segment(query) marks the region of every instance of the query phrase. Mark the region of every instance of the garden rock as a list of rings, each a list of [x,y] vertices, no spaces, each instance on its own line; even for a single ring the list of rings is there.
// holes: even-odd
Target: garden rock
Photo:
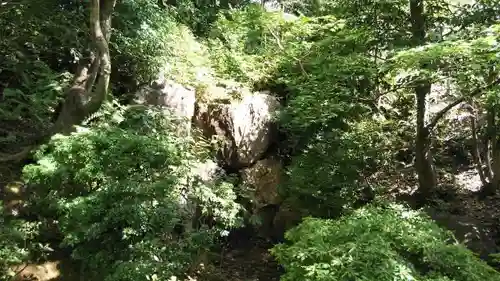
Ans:
[[[261,92],[246,95],[242,95],[241,100],[232,100],[228,103],[219,103],[215,101],[201,102],[196,102],[194,122],[207,138],[220,141],[219,158],[229,166],[238,169],[250,166],[262,157],[274,140],[275,131],[272,116],[279,108],[279,101],[269,93]]]

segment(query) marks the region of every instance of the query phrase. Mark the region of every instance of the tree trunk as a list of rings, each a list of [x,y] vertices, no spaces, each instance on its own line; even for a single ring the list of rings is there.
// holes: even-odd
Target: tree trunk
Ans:
[[[474,109],[471,105],[466,105],[470,113],[470,120],[472,139],[472,154],[474,163],[482,184],[482,186],[486,186],[491,179],[487,178],[484,172],[483,167],[483,162],[481,156],[478,137],[477,132],[477,115]]]
[[[419,185],[418,194],[418,200],[420,203],[425,201],[428,196],[435,190],[437,183],[435,171],[433,165],[432,157],[430,147],[431,142],[430,139],[430,131],[425,125],[425,113],[426,103],[425,99],[430,89],[430,84],[425,85],[420,85],[415,88],[417,103],[417,120],[416,143],[415,168],[417,172]]]
[[[73,130],[73,126],[82,122],[84,118],[98,110],[107,97],[111,71],[111,63],[109,49],[109,41],[111,33],[111,20],[116,0],[91,0],[90,24],[92,44],[93,48],[88,58],[80,63],[79,69],[75,75],[74,82],[66,94],[65,100],[62,106],[61,110],[52,130],[50,134],[63,133],[68,133]],[[97,85],[94,84],[97,78]]]
[[[489,170],[488,173],[490,176],[490,183],[484,186],[482,192],[487,195],[494,194],[500,187],[500,140],[497,135],[496,111],[494,106],[489,106],[487,113],[487,142],[491,148],[491,154],[492,158],[488,165]],[[490,151],[485,152],[489,155]]]
[[[111,68],[111,62],[109,50],[109,41],[111,33],[111,22],[116,0],[91,0],[90,18],[91,50],[86,57],[80,59],[79,66],[73,80],[72,84],[66,92],[64,101],[51,129],[33,141],[32,145],[23,148],[20,152],[13,154],[0,154],[0,162],[19,161],[26,158],[32,150],[55,134],[60,133],[66,134],[72,132],[74,126],[79,124],[89,115],[96,112],[100,107],[107,97],[110,80]]]
[[[417,82],[414,88],[417,111],[416,148],[415,167],[417,172],[419,187],[418,191],[419,195],[418,198],[419,204],[424,202],[430,193],[435,189],[437,184],[436,175],[433,167],[432,158],[430,151],[430,129],[425,124],[426,102],[426,96],[430,93],[431,85],[429,81],[423,80]],[[424,0],[410,0],[410,15],[413,46],[419,46],[425,44],[426,31],[424,13]],[[422,67],[426,67],[424,64]]]

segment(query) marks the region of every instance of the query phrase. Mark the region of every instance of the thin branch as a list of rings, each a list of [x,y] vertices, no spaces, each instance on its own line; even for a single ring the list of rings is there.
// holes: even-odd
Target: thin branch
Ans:
[[[14,154],[10,154],[0,153],[0,163],[4,162],[8,162],[12,161],[16,162],[25,159],[36,146],[26,146],[28,147],[24,147],[20,152]]]
[[[483,165],[479,149],[479,142],[477,134],[477,115],[476,111],[472,105],[470,104],[465,104],[465,108],[469,111],[470,115],[470,123],[471,127],[472,139],[473,144],[472,151],[473,160],[475,164],[478,174],[483,185],[483,186],[488,184],[488,182],[484,173],[483,169]]]
[[[286,53],[286,49],[284,47],[281,43],[281,41],[277,35],[271,30],[273,29],[269,29],[269,31],[271,34],[275,39],[277,44],[280,49],[281,50]],[[305,76],[308,76],[307,72],[306,72],[301,60],[296,57],[292,55],[292,58],[296,60],[298,63],[302,72]]]
[[[433,117],[431,121],[426,127],[427,130],[430,131],[435,127],[442,117],[452,109],[456,106],[460,104],[470,98],[482,94],[486,91],[500,84],[500,78],[499,78],[487,86],[481,88],[477,88],[477,89],[447,105],[446,107],[441,110]]]

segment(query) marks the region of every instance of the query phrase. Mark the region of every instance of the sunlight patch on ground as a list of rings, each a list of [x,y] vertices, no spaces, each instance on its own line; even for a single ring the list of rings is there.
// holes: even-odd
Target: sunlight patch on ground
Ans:
[[[480,190],[482,186],[482,183],[478,174],[476,170],[472,169],[460,173],[455,176],[456,183],[458,187],[462,190],[470,191],[472,192],[476,192]]]

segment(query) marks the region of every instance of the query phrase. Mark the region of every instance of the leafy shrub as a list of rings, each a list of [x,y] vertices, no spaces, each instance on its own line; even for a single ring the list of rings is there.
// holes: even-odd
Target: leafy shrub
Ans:
[[[216,20],[219,13],[226,12],[231,9],[235,10],[245,6],[252,1],[244,0],[224,0],[220,1],[204,0],[193,1],[189,0],[177,0],[174,5],[168,5],[167,7],[175,16],[177,21],[189,27],[196,35],[201,37],[205,36],[210,29],[212,23]]]
[[[116,8],[117,15],[112,23],[116,31],[113,37],[113,64],[116,69],[117,78],[123,81],[127,78],[134,78],[135,85],[150,82],[162,70],[166,70],[168,75],[176,80],[187,84],[194,83],[199,72],[211,72],[207,52],[202,44],[197,41],[189,28],[177,22],[174,13],[157,5],[158,1],[146,0],[128,0],[119,2]]]
[[[244,8],[228,13],[220,14],[218,19],[214,24],[210,32],[207,44],[210,48],[210,58],[218,75],[224,78],[236,80],[240,82],[251,83],[268,78],[273,72],[279,61],[287,56],[286,50],[281,50],[279,44],[284,44],[283,32],[287,23],[282,13],[276,12],[266,12],[259,4],[251,4]]]
[[[294,206],[303,210],[312,215],[331,218],[339,215],[359,205],[364,200],[369,200],[385,189],[368,180],[369,176],[375,172],[382,166],[388,165],[387,160],[390,156],[390,152],[386,147],[389,132],[384,132],[383,125],[372,121],[349,124],[349,130],[318,133],[305,147],[300,154],[293,157],[286,171],[288,175],[280,188],[283,194],[294,202]],[[322,165],[317,165],[319,160]]]
[[[3,206],[0,205],[0,271],[0,280],[10,280],[12,275],[16,274],[10,270],[11,266],[19,265],[21,263],[31,261],[39,256],[44,254],[47,249],[46,246],[41,243],[37,242],[38,238],[40,223],[38,222],[29,222],[19,219],[9,217],[4,214]]]
[[[84,128],[69,136],[58,136],[37,153],[37,164],[25,166],[24,174],[27,181],[36,192],[31,208],[42,216],[55,218],[64,237],[63,244],[72,248],[74,258],[82,260],[92,274],[105,276],[107,280],[145,280],[154,274],[163,280],[184,272],[200,251],[210,246],[212,241],[224,230],[237,224],[239,207],[234,201],[236,197],[230,184],[217,179],[214,183],[202,182],[192,168],[200,160],[194,153],[194,143],[189,137],[176,137],[173,119],[167,118],[161,110],[148,109],[138,106],[102,113],[94,118],[94,127]],[[204,214],[212,216],[214,223],[197,227],[198,209]],[[183,225],[186,230],[180,233],[175,229]],[[190,230],[192,224],[195,228]]]
[[[40,61],[45,63],[56,72],[66,70],[87,44],[87,30],[86,3],[74,0],[66,1],[50,0],[42,2],[22,0],[3,4],[0,13],[0,23],[5,33],[1,34],[10,40],[0,41],[0,67],[3,71],[0,75],[0,81],[9,83],[11,87],[16,85],[12,83],[18,78],[14,74],[11,63],[19,60],[31,62]]]
[[[351,214],[335,221],[310,218],[305,219],[302,224],[288,232],[285,236],[291,243],[278,245],[271,251],[285,267],[286,271],[281,280],[354,280],[387,281],[392,280],[465,281],[500,280],[500,274],[490,267],[462,245],[454,242],[451,233],[440,228],[429,218],[416,211],[412,211],[396,204],[373,204],[357,210]]]
[[[69,83],[71,76],[69,73],[56,73],[44,63],[40,61],[29,61],[24,60],[12,61],[4,70],[8,72],[12,70],[13,80],[19,79],[12,84],[14,85],[4,88],[0,98],[1,103],[0,108],[0,120],[2,120],[2,129],[0,132],[0,144],[1,150],[10,152],[16,151],[19,146],[29,145],[42,133],[47,131],[51,124],[51,120],[54,114],[54,110],[61,98],[64,89]],[[6,64],[10,63],[3,61]]]

